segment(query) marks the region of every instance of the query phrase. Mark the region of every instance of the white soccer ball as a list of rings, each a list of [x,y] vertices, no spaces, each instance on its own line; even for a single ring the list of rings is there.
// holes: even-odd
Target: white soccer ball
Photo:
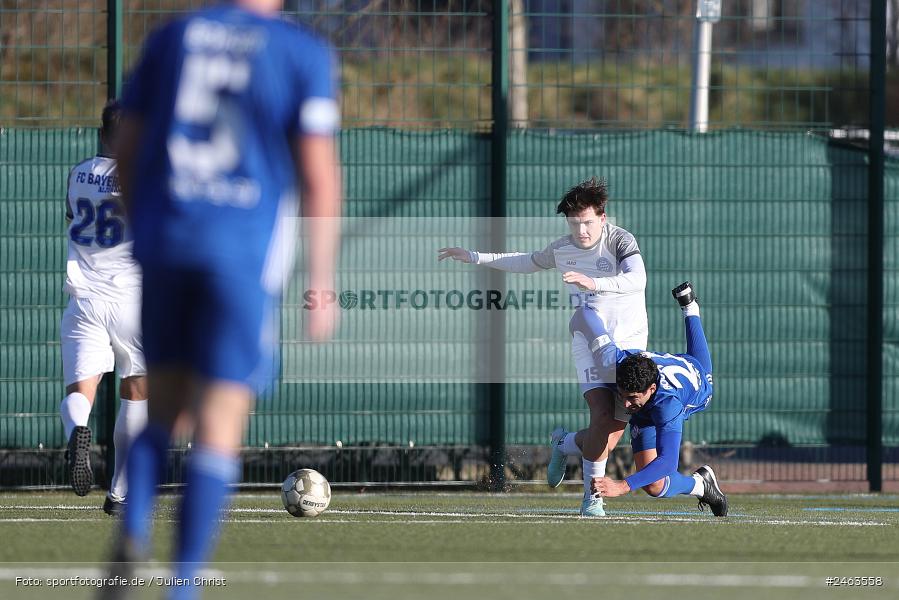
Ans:
[[[329,505],[331,498],[331,492],[330,485],[326,478],[318,472],[312,469],[300,469],[290,474],[282,484],[281,497],[285,508],[294,517],[315,517],[325,511]]]

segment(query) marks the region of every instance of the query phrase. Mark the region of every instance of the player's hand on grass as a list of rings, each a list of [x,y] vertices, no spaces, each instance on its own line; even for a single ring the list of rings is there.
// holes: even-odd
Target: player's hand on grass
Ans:
[[[605,477],[600,478],[593,478],[591,484],[591,490],[603,497],[617,497],[631,492],[628,482],[615,480]]]
[[[453,247],[451,248],[442,248],[438,250],[438,262],[448,258],[466,263],[471,263],[471,251],[458,247]]]
[[[566,283],[577,285],[579,289],[589,291],[595,291],[596,285],[593,279],[584,274],[572,271],[568,271],[562,275],[563,281]]]

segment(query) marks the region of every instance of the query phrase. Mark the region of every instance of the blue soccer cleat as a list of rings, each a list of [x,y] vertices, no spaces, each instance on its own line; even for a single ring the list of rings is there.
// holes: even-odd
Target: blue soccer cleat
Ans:
[[[551,457],[547,467],[547,482],[550,487],[555,488],[559,486],[564,479],[566,471],[567,461],[567,455],[561,450],[560,446],[564,437],[569,433],[562,427],[558,427],[551,433]]]
[[[603,498],[595,494],[585,493],[580,511],[580,515],[583,517],[604,517],[606,514],[604,510]]]

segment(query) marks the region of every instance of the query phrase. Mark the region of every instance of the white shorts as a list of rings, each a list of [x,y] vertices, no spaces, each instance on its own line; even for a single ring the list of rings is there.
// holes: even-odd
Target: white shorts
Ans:
[[[61,319],[61,339],[64,379],[65,386],[112,371],[114,366],[119,378],[146,375],[146,365],[142,350],[140,320],[141,303],[117,303],[72,297]]]
[[[600,388],[608,388],[615,391],[615,373],[613,368],[605,372],[595,364],[594,357],[584,336],[577,334],[572,336],[571,351],[577,374],[578,380],[582,394],[586,394],[590,390]],[[640,336],[615,343],[621,350],[630,350],[634,349],[645,350],[647,340],[645,336]],[[616,396],[615,419],[622,422],[629,422],[630,415],[624,408],[624,403]]]

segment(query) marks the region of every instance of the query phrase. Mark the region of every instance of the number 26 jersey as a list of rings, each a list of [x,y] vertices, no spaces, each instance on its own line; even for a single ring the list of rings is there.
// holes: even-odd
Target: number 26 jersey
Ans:
[[[66,204],[66,214],[69,224],[67,235],[68,249],[64,290],[73,297],[97,299],[112,302],[139,302],[141,291],[141,269],[131,254],[133,243],[130,228],[125,218],[115,159],[98,155],[76,165],[69,174]]]

